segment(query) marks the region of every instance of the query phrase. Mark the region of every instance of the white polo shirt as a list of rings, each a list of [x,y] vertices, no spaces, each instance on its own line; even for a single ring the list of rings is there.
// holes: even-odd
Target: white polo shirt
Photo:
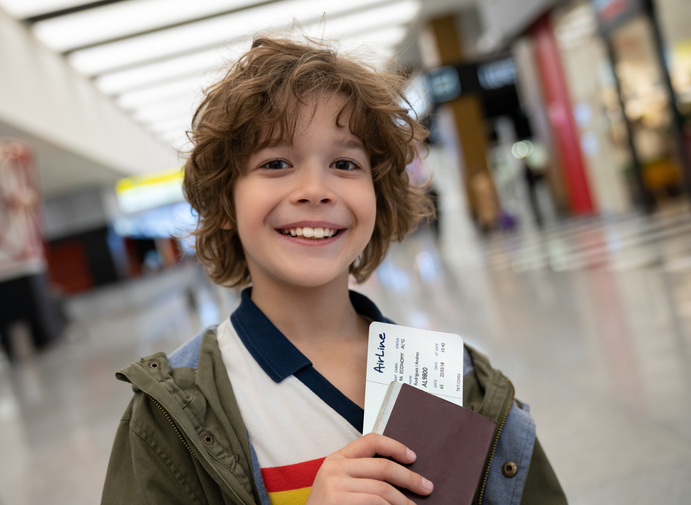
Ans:
[[[271,505],[296,505],[305,503],[315,477],[325,457],[361,436],[364,411],[337,389],[314,368],[311,363],[271,322],[250,299],[251,287],[243,291],[240,307],[218,329],[218,342],[249,437],[261,472],[254,472],[261,495],[265,487]],[[374,321],[390,322],[383,317],[373,302],[362,295],[351,291],[351,301],[357,312]]]

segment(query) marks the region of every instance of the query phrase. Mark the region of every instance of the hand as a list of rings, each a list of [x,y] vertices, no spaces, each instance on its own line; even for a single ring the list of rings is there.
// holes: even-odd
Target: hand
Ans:
[[[404,488],[421,495],[431,494],[433,487],[432,483],[418,474],[391,460],[382,458],[374,458],[375,455],[390,457],[401,463],[408,464],[415,461],[416,455],[404,445],[390,438],[375,434],[368,434],[352,442],[340,450],[330,455],[325,459],[316,476],[307,501],[307,505],[364,505],[372,504],[409,505],[413,503],[393,486]]]

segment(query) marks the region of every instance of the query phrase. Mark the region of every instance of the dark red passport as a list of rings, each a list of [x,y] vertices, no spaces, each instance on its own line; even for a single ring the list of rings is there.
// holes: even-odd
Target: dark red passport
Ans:
[[[407,384],[396,382],[391,384],[375,426],[374,431],[399,441],[417,453],[417,460],[407,467],[434,482],[434,491],[428,496],[424,497],[402,489],[403,493],[415,503],[431,505],[470,505],[475,494],[494,433],[496,421]]]

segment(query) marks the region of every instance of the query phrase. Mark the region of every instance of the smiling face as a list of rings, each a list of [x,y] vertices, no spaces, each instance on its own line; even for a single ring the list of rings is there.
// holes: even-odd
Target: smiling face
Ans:
[[[293,142],[283,141],[255,152],[247,160],[246,173],[237,180],[233,190],[237,229],[255,289],[277,283],[306,287],[315,287],[337,282],[347,283],[349,268],[368,243],[374,230],[376,215],[376,201],[369,158],[361,141],[349,131],[349,113],[342,114],[339,127],[336,123],[337,114],[345,103],[344,96],[335,95],[309,103],[301,108]]]

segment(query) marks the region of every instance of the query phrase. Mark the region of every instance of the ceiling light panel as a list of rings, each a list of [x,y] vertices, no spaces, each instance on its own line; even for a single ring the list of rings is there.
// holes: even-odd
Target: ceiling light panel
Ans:
[[[101,74],[110,75],[126,75],[130,72],[137,73],[145,65],[138,66],[138,53],[136,45],[130,45],[127,49],[120,52],[117,59],[109,60],[106,54],[102,51],[87,50],[73,53],[68,56],[68,60],[71,66],[83,74],[92,76]],[[207,68],[211,64],[210,61],[223,61],[222,53],[228,53],[231,47],[227,46],[225,48],[219,47],[188,53],[183,56],[176,56],[146,65],[156,68],[165,68],[172,62],[176,62],[181,68],[179,73],[184,73],[184,67],[191,67],[187,72],[197,69]],[[109,73],[114,68],[127,66],[127,62],[136,63],[132,68]]]
[[[340,50],[351,51],[355,51],[362,48],[369,49],[375,49],[383,47],[392,48],[403,41],[407,33],[406,27],[400,26],[393,26],[395,27],[386,28],[374,31],[366,31],[354,33],[340,39],[338,45]]]
[[[33,27],[34,34],[47,45],[58,52],[68,51],[72,49],[136,34],[219,13],[250,6],[258,3],[262,0],[196,0],[192,3],[188,0],[140,0],[119,2],[38,22]]]
[[[193,146],[190,142],[183,130],[179,133],[175,134],[170,134],[166,136],[155,136],[159,141],[171,147],[178,152],[183,155],[179,158],[181,163],[183,163],[187,153]]]
[[[190,78],[177,80],[168,83],[157,85],[132,92],[123,94],[117,97],[116,102],[119,106],[126,110],[131,110],[158,101],[165,100],[174,97],[195,93],[200,94],[204,88],[213,83],[213,76],[209,76],[202,78],[195,76]]]
[[[191,128],[191,117],[188,113],[172,119],[158,121],[150,124],[146,127],[148,130],[157,135],[161,135],[173,131],[185,131]]]
[[[203,97],[202,92],[191,92],[181,95],[179,95],[149,103],[131,111],[131,115],[136,119],[147,124],[158,123],[187,115],[189,123],[195,110],[201,102]]]
[[[187,140],[185,132],[181,130],[182,131],[176,131],[166,132],[156,135],[160,139],[164,139],[168,140],[176,138],[184,139]]]
[[[155,136],[158,138],[164,140],[168,139],[181,138],[188,141],[185,129],[174,129],[174,130],[163,132]]]
[[[167,117],[179,109],[170,105],[176,102],[185,103],[193,103],[195,108],[203,99],[203,89],[213,84],[220,78],[220,74],[204,76],[204,78],[194,77],[148,88],[142,90],[121,95],[115,101],[126,110],[135,110],[133,116],[147,123],[155,120],[151,118]],[[406,31],[404,27],[399,26],[376,31],[356,34],[342,40],[339,44],[342,49],[360,48],[364,45],[377,45],[379,55],[383,49],[387,57],[393,53],[390,49],[404,38]],[[171,119],[157,120],[149,126],[149,130],[156,132],[187,129],[191,122],[191,108],[183,109],[182,115]]]
[[[139,108],[140,112],[135,112],[134,116],[142,121],[151,123],[147,128],[152,132],[162,135],[183,132],[190,128],[192,111],[203,99],[202,89],[216,82],[220,75],[212,75],[200,80],[198,77],[183,80],[169,84],[161,85],[120,96],[116,101],[125,108]],[[406,36],[406,30],[403,25],[379,30],[354,33],[338,42],[342,50],[360,49],[364,46],[376,46],[378,58],[389,58],[393,56],[393,46],[399,43]],[[175,102],[183,102],[192,105],[182,109],[182,115],[170,119],[159,119],[180,112]]]
[[[186,115],[191,118],[201,99],[196,96],[189,96],[184,99],[176,99],[158,103],[139,109],[132,113],[135,120],[145,124],[149,124],[177,118]]]
[[[313,37],[336,40],[355,33],[364,33],[369,30],[377,28],[406,24],[414,20],[420,9],[420,2],[413,0],[406,0],[373,8],[367,10],[329,20],[328,17],[325,24],[315,23],[305,29],[306,34]]]
[[[58,11],[69,8],[89,3],[93,0],[0,0],[0,5],[12,16],[19,19],[24,19],[46,13]]]
[[[93,68],[111,69],[129,65],[142,63],[171,55],[205,47],[222,44],[230,40],[250,36],[258,31],[289,26],[295,21],[305,25],[320,20],[326,12],[328,26],[330,16],[335,16],[351,10],[363,9],[372,4],[372,0],[350,0],[346,2],[339,0],[291,0],[277,2],[239,12],[164,30],[74,52],[69,57],[70,63],[79,70],[93,76]]]
[[[165,143],[177,150],[183,150],[190,147],[189,140],[186,136],[184,130],[179,132],[174,132],[163,135],[156,135],[160,140]]]
[[[191,74],[203,75],[207,72],[215,70],[236,59],[249,47],[249,43],[245,46],[236,45],[221,50],[215,49],[171,59],[148,65],[105,75],[94,80],[96,85],[104,93],[111,95],[120,94],[154,84],[165,83],[180,77],[187,76]]]

